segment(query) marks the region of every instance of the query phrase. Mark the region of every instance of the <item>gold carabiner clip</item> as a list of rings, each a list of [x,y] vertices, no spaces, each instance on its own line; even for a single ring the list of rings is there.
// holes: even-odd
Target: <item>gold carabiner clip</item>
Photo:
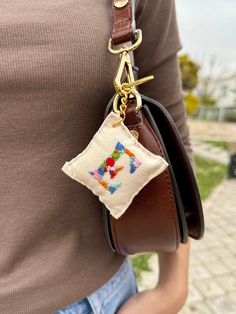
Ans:
[[[141,97],[137,90],[136,89],[135,84],[131,86],[129,83],[131,84],[135,82],[130,55],[127,51],[123,51],[120,56],[120,58],[116,75],[113,83],[116,91],[117,93],[114,100],[114,105],[116,109],[116,113],[117,112],[118,106],[118,102],[119,98],[123,96],[123,90],[125,90],[131,97],[135,97],[136,99],[136,110],[139,111],[141,107]],[[127,82],[123,83],[122,82],[122,78],[125,71]]]
[[[140,29],[135,31],[137,38],[136,42],[130,46],[124,46],[116,50],[112,48],[112,43],[110,38],[108,45],[108,48],[111,53],[116,55],[119,54],[119,59],[117,71],[113,82],[116,92],[113,103],[113,111],[120,114],[120,119],[114,124],[114,128],[125,119],[126,104],[128,97],[136,98],[136,109],[137,113],[141,108],[142,104],[141,96],[139,92],[137,91],[136,86],[146,82],[155,77],[149,76],[135,81],[133,69],[131,59],[129,52],[136,49],[140,45],[142,41],[142,33]],[[122,79],[124,74],[126,75],[127,82],[122,82]],[[122,102],[121,109],[118,105],[120,97]]]

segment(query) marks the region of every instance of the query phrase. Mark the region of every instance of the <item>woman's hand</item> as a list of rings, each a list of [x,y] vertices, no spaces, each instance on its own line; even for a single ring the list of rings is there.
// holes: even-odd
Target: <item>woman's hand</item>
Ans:
[[[187,297],[187,293],[178,289],[174,285],[171,290],[165,289],[165,287],[157,287],[150,290],[146,290],[139,293],[133,296],[126,301],[117,312],[117,314],[176,314],[181,309],[185,302]]]
[[[149,289],[141,292],[133,296],[124,303],[117,312],[117,314],[176,314],[183,306],[187,298],[188,292],[188,272],[189,260],[190,240],[185,244],[180,244],[180,247],[175,252],[167,253],[158,253],[159,263],[159,281],[157,285],[154,289]]]

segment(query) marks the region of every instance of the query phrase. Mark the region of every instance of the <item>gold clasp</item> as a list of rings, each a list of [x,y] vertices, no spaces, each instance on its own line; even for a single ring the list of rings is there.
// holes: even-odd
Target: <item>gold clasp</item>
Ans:
[[[136,86],[144,83],[154,78],[153,75],[142,78],[135,81],[133,69],[131,60],[130,51],[135,50],[140,44],[142,40],[142,33],[140,29],[137,29],[135,32],[137,36],[136,42],[130,46],[124,46],[116,50],[112,48],[112,43],[110,38],[108,45],[108,48],[111,53],[116,55],[119,54],[119,61],[117,71],[113,83],[115,88],[116,94],[114,98],[113,105],[113,111],[120,114],[120,119],[112,126],[114,127],[118,125],[125,120],[127,107],[126,104],[129,98],[136,98],[136,109],[137,113],[141,108],[142,104],[141,96],[137,90]],[[127,80],[127,82],[122,82],[122,80],[124,73]],[[119,99],[121,99],[121,103],[119,106]]]
[[[108,44],[108,48],[111,53],[115,55],[121,54],[124,51],[128,51],[126,52],[132,51],[138,48],[142,41],[142,33],[141,29],[136,29],[135,32],[136,41],[131,45],[129,46],[124,46],[118,49],[114,49],[112,46],[112,38],[110,38]]]

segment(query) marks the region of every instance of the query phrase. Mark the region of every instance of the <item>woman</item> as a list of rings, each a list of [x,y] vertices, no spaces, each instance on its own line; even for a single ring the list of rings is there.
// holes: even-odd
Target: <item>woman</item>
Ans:
[[[61,166],[85,148],[102,122],[105,106],[114,93],[112,82],[118,60],[107,51],[107,44],[111,30],[111,0],[34,0],[5,0],[0,2],[0,70],[1,84],[0,111],[1,189],[0,208],[1,214],[0,227],[0,281],[0,312],[5,314],[98,313],[138,314],[177,313],[186,300],[188,284],[189,241],[175,252],[159,254],[160,276],[157,287],[138,294],[134,275],[129,259],[110,251],[105,238],[99,201],[90,191],[61,172]],[[141,92],[160,101],[170,112],[178,127],[190,157],[191,151],[176,54],[181,47],[176,24],[174,0],[137,0],[136,20],[138,28],[142,28],[144,41],[135,54],[135,60],[140,70],[140,77],[150,74],[156,76],[154,80],[140,87]]]

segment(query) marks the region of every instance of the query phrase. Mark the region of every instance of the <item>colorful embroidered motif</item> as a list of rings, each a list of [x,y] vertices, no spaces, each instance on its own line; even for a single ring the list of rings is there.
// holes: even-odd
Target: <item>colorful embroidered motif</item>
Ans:
[[[129,150],[124,147],[120,142],[118,142],[115,147],[115,148],[112,153],[107,159],[103,161],[97,169],[93,171],[89,171],[89,174],[93,176],[102,186],[112,194],[122,185],[120,182],[110,183],[107,182],[104,178],[105,173],[109,173],[111,179],[112,179],[125,167],[121,166],[115,166],[116,161],[120,158],[121,155],[126,154],[130,159],[130,169],[129,171],[131,174],[135,172],[137,168],[141,165],[141,161]]]
[[[128,128],[123,122],[114,128],[113,125],[121,116],[117,113],[111,111],[103,122],[99,129],[93,137],[86,148],[69,161],[66,161],[61,170],[74,180],[82,184],[92,191],[106,207],[112,216],[117,219],[123,215],[128,209],[134,198],[152,179],[159,175],[168,167],[168,163],[161,156],[154,154],[146,148],[133,136]]]

